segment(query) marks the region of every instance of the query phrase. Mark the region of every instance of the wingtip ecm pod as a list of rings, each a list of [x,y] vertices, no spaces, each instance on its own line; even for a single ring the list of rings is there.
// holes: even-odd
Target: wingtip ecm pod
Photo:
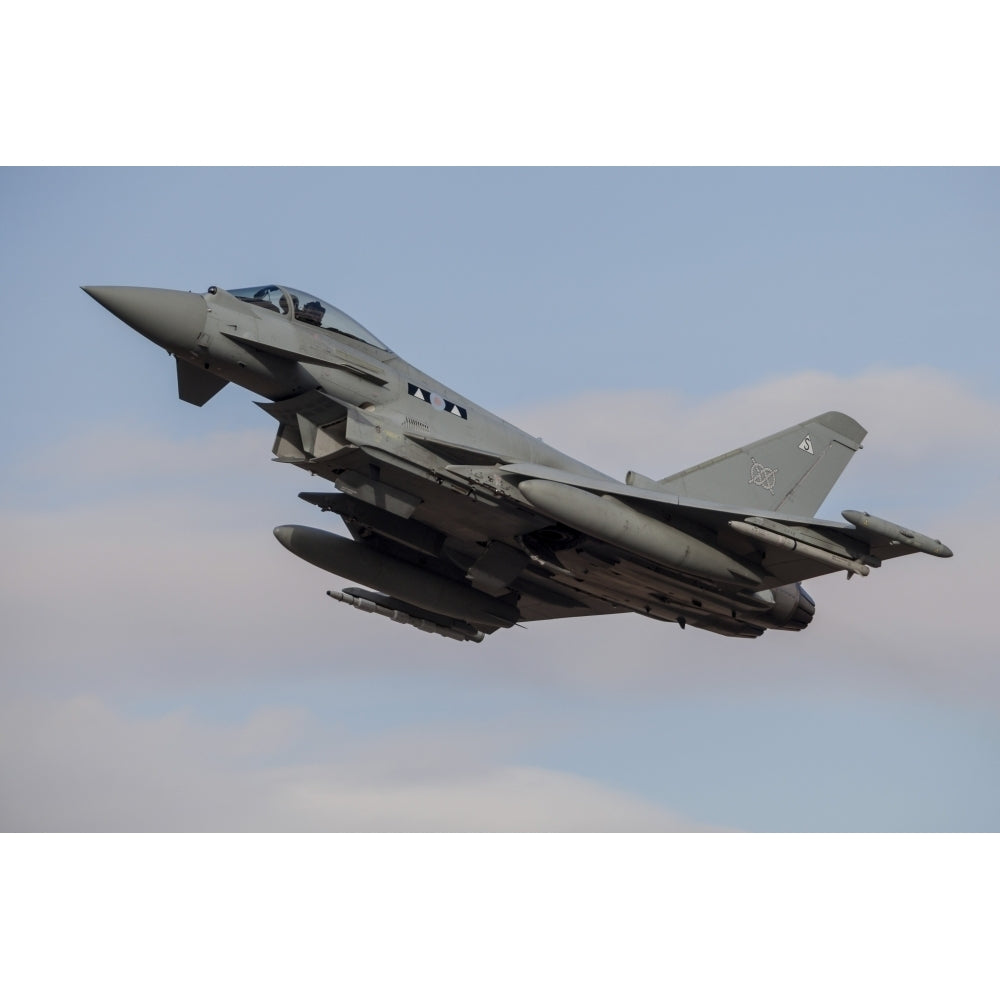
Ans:
[[[953,556],[952,550],[940,541],[866,512],[846,510],[841,512],[844,518],[862,533],[876,540],[883,540],[905,546],[911,549],[941,558],[948,558]]]

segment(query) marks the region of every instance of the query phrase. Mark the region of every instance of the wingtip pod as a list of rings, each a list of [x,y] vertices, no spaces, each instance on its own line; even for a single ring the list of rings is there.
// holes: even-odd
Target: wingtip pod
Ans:
[[[886,540],[897,543],[927,554],[942,558],[949,558],[953,556],[952,550],[940,541],[889,521],[863,512],[852,510],[843,510],[842,516],[859,530]]]

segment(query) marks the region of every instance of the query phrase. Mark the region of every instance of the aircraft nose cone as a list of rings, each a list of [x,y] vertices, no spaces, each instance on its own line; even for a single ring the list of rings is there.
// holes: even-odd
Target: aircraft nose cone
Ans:
[[[208,308],[203,297],[194,293],[163,289],[121,286],[82,286],[83,290],[111,313],[141,334],[160,346],[173,353],[193,350],[198,336],[204,328]]]

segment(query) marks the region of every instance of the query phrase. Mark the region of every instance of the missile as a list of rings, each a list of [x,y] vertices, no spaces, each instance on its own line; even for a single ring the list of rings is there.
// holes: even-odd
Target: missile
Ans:
[[[484,639],[484,633],[464,623],[455,622],[451,625],[435,622],[414,613],[420,610],[381,594],[377,594],[355,588],[348,588],[347,592],[327,591],[328,596],[364,612],[378,614],[400,624],[407,624],[426,632],[440,635],[460,641],[472,641],[478,643]]]
[[[483,626],[508,628],[517,622],[516,607],[460,583],[433,573],[354,541],[319,529],[296,525],[285,525],[274,528],[275,537],[294,554],[320,568],[375,589],[423,610]]]
[[[518,488],[530,503],[542,513],[573,528],[648,559],[694,575],[731,583],[760,585],[763,578],[748,566],[708,544],[676,528],[641,513],[614,497],[608,495],[596,496],[586,491],[560,483],[536,479],[521,482]]]
[[[854,510],[844,510],[841,514],[846,520],[857,528],[872,535],[895,542],[924,553],[943,558],[952,557],[952,551],[940,541],[903,527],[887,520]]]

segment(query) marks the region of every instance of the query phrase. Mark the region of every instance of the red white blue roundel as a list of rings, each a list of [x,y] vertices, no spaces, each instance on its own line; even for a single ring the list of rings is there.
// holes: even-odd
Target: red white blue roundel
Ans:
[[[435,392],[421,388],[409,382],[408,387],[408,394],[428,403],[436,410],[455,415],[463,419],[468,420],[467,410],[461,406],[445,399]]]

